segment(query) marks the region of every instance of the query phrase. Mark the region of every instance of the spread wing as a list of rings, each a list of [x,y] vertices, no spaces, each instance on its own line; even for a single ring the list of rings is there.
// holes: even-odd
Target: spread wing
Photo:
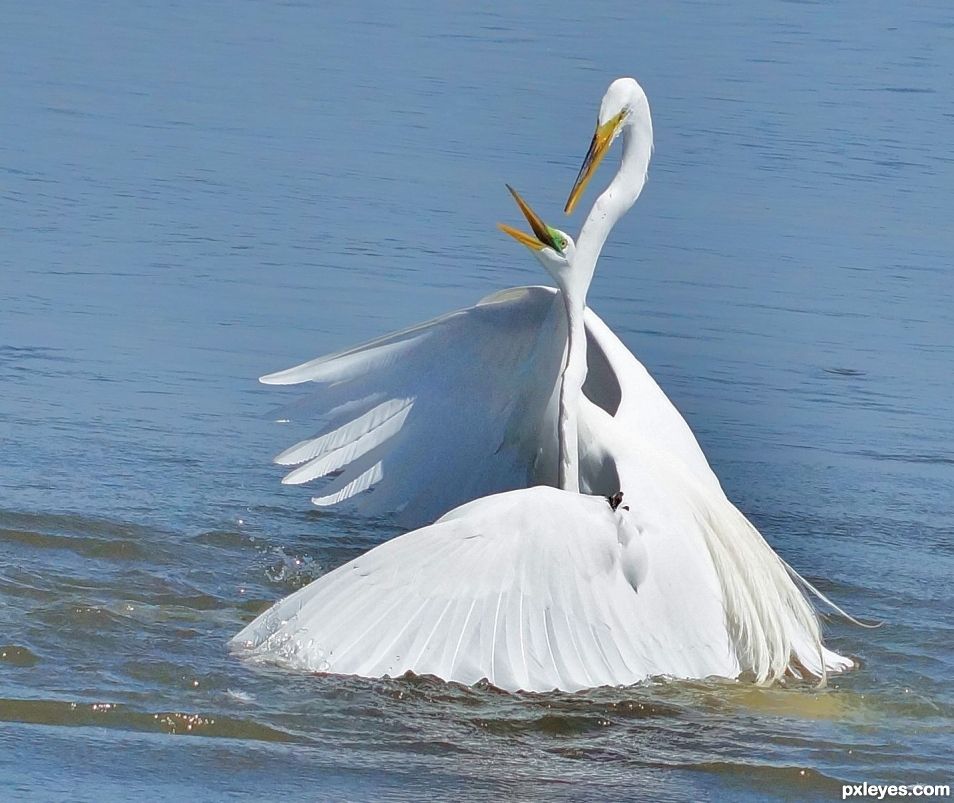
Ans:
[[[460,503],[503,490],[524,487],[543,471],[539,449],[563,355],[565,327],[553,288],[525,287],[497,293],[470,307],[348,350],[263,377],[262,383],[278,385],[313,383],[310,396],[280,411],[283,419],[323,423],[319,432],[286,449],[275,458],[277,463],[293,467],[283,482],[297,484],[325,478],[312,499],[320,507],[349,501],[367,515],[398,512],[403,522],[414,525],[432,520]]]
[[[679,490],[678,469],[659,461],[652,482],[633,482],[627,506],[611,511],[606,499],[540,486],[481,498],[455,509],[431,525],[394,538],[298,590],[255,619],[232,640],[234,649],[249,658],[302,670],[374,677],[398,677],[409,671],[470,685],[485,678],[502,689],[535,691],[628,685],[659,675],[682,678],[735,677],[748,670],[758,681],[847,669],[853,662],[823,648],[814,611],[785,573],[785,567],[727,500]]]
[[[694,477],[708,487],[722,490],[719,482],[688,424],[648,371],[596,313],[587,307],[585,315],[588,373],[584,389],[585,402],[581,411],[581,453],[596,453],[591,461],[584,461],[581,471],[581,483],[595,492],[611,493],[622,487],[610,488],[597,481],[600,463],[613,462],[636,445],[640,448],[647,446],[683,464]],[[607,434],[604,422],[606,414],[613,420],[613,435]]]
[[[265,384],[286,385],[311,384],[309,396],[281,410],[281,418],[322,428],[279,454],[275,461],[291,468],[283,481],[294,485],[318,480],[313,500],[319,507],[344,503],[368,515],[398,513],[403,524],[416,527],[467,501],[501,491],[541,484],[556,484],[556,389],[564,352],[566,334],[564,312],[553,287],[524,287],[499,292],[470,307],[336,354],[327,356],[261,378]],[[593,311],[587,310],[588,376],[584,392],[597,415],[607,413],[621,423],[624,437],[645,437],[669,448],[709,482],[718,484],[688,426],[646,370]],[[597,440],[582,447],[593,459],[581,467],[583,486],[597,493],[615,493],[613,472],[606,473],[608,445],[598,442],[597,428],[586,428],[586,409],[582,410],[582,436]]]
[[[630,684],[662,672],[688,677],[719,673],[732,676],[738,670],[720,627],[709,639],[667,639],[666,602],[661,593],[641,591],[639,583],[653,571],[638,543],[638,529],[621,526],[622,509],[615,515],[605,500],[542,486],[479,499],[455,510],[433,524],[391,540],[322,577],[273,606],[235,637],[232,645],[246,656],[305,670],[374,677],[398,677],[408,670],[470,685],[484,678],[502,689],[540,691]],[[691,589],[705,607],[721,612],[717,589]]]

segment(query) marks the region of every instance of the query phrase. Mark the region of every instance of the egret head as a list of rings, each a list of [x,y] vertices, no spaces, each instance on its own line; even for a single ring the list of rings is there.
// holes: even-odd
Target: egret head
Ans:
[[[643,89],[633,78],[623,77],[613,81],[602,99],[595,132],[591,141],[590,146],[567,201],[565,208],[567,214],[572,213],[578,201],[603,158],[616,138],[635,115],[643,114],[648,118],[648,100]]]
[[[543,266],[561,288],[565,287],[571,273],[575,251],[575,243],[569,235],[562,231],[547,225],[542,220],[511,186],[507,186],[531,227],[533,234],[529,234],[504,224],[497,224],[500,229],[531,250]]]

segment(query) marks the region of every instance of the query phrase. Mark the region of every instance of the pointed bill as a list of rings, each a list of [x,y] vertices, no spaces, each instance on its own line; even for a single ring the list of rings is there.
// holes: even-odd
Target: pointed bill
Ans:
[[[622,111],[602,125],[598,124],[585,158],[569,196],[564,210],[566,214],[571,214],[589,182],[613,141],[626,113]]]
[[[509,235],[522,244],[533,250],[541,250],[546,247],[546,244],[542,243],[535,237],[512,227],[502,223],[496,224],[500,230]]]
[[[527,234],[505,224],[498,223],[498,228],[512,237],[522,244],[534,250],[541,250],[546,247],[550,247],[559,252],[562,250],[554,240],[549,228],[527,203],[521,197],[514,188],[507,184],[508,189],[530,225],[534,235]]]

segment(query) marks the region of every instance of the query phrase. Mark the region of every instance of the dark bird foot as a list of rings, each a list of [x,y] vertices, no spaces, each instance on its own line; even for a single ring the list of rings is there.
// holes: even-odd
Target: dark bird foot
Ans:
[[[623,497],[623,491],[618,491],[613,495],[607,498],[608,502],[611,508],[614,512],[620,507]],[[622,510],[629,510],[629,506],[623,506]]]

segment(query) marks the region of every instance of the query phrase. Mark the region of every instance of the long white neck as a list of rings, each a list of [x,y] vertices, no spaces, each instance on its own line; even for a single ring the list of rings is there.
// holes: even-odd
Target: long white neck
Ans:
[[[568,336],[566,362],[562,376],[559,399],[559,484],[562,489],[574,492],[580,492],[579,467],[579,434],[578,417],[587,370],[586,339],[584,321],[586,297],[602,247],[616,222],[632,207],[645,185],[653,139],[652,124],[648,106],[645,102],[628,117],[622,132],[623,150],[620,168],[610,185],[595,202],[582,228],[569,276],[559,283],[566,310]]]
[[[560,287],[566,313],[568,335],[565,367],[562,374],[559,398],[559,421],[558,425],[559,443],[559,487],[565,490],[578,493],[580,489],[579,474],[579,448],[578,417],[583,387],[587,373],[586,339],[584,321],[586,287],[573,283]]]
[[[588,288],[603,246],[611,230],[619,220],[634,204],[645,185],[653,146],[653,129],[648,103],[643,99],[624,122],[621,135],[623,142],[621,164],[610,186],[597,198],[584,223],[576,243],[574,270],[584,277]]]

